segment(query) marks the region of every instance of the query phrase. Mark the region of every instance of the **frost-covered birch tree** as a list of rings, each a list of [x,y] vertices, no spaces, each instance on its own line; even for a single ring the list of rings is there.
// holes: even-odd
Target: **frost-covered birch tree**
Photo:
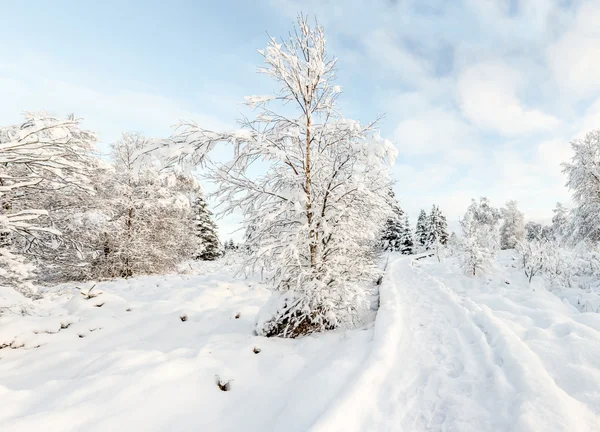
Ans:
[[[174,137],[171,149],[178,159],[190,158],[205,165],[208,178],[220,185],[216,195],[222,203],[224,214],[240,209],[245,218],[245,225],[254,227],[249,246],[254,252],[248,256],[247,267],[267,273],[275,293],[258,317],[256,331],[260,335],[290,337],[355,324],[365,304],[364,284],[373,281],[377,270],[373,264],[373,253],[382,226],[389,213],[386,197],[389,186],[388,166],[395,158],[396,150],[390,142],[380,137],[373,122],[366,125],[344,118],[335,105],[342,88],[335,85],[336,59],[327,56],[324,30],[320,25],[311,26],[305,17],[300,16],[296,27],[288,39],[280,41],[270,37],[266,50],[259,51],[266,65],[258,70],[280,85],[275,95],[246,97],[246,103],[259,111],[254,119],[240,119],[241,130],[229,133],[211,132],[194,123],[182,123]],[[223,164],[210,159],[210,151],[219,143],[227,143],[233,148],[233,157]]]

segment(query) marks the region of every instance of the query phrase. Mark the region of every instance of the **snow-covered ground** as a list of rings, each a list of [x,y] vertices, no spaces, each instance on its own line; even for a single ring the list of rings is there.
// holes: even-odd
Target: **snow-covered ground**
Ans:
[[[502,431],[571,432],[600,431],[600,313],[584,313],[538,286],[535,290],[529,286],[521,270],[514,263],[512,252],[503,252],[490,276],[481,278],[466,278],[451,258],[440,264],[435,258],[415,261],[405,258],[396,259],[390,267],[382,288],[382,308],[376,322],[373,350],[365,371],[354,387],[317,423],[316,431],[456,431],[465,432]]]
[[[138,431],[306,431],[344,385],[355,375],[369,349],[373,327],[294,340],[268,339],[252,335],[255,316],[270,293],[257,283],[234,279],[232,267],[225,267],[212,274],[155,276],[100,283],[91,291],[103,293],[87,300],[72,286],[57,287],[43,300],[30,307],[31,316],[19,316],[18,308],[0,315],[0,345],[12,345],[0,350],[0,428],[1,432]],[[216,376],[231,383],[229,392],[221,391],[216,382]]]
[[[0,316],[0,356],[0,431],[307,431],[484,431],[600,432],[600,313],[586,312],[536,283],[529,285],[510,252],[504,252],[488,277],[463,277],[452,257],[439,264],[435,258],[419,260],[393,255],[381,287],[380,309],[374,327],[367,322],[362,329],[334,332],[292,340],[262,338],[252,335],[253,318],[270,293],[257,282],[234,279],[231,266],[216,264],[211,268],[189,269],[190,274],[147,277],[100,283],[91,291],[103,293],[87,300],[71,285],[53,288],[43,300],[29,306],[30,315],[22,316],[15,309]],[[214,379],[231,380],[229,392],[220,391]],[[586,293],[586,301],[594,302],[598,293]]]

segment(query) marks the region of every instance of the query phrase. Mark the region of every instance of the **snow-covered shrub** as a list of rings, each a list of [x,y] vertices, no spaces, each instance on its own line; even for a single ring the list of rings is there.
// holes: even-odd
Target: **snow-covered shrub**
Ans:
[[[531,241],[522,241],[516,244],[515,248],[520,258],[521,264],[528,279],[530,284],[533,278],[533,277],[543,272],[545,268],[550,267],[548,252],[549,251],[548,242],[540,240],[533,240]]]
[[[341,326],[353,325],[366,305],[364,285],[374,281],[378,272],[373,257],[382,225],[390,213],[386,195],[390,184],[388,169],[397,152],[392,143],[380,137],[373,123],[366,125],[342,117],[335,105],[342,88],[334,84],[336,60],[328,58],[325,48],[325,36],[322,26],[310,27],[307,18],[300,16],[297,30],[281,44],[271,37],[267,48],[261,52],[266,64],[260,71],[278,82],[280,89],[274,96],[250,96],[246,102],[260,111],[255,120],[241,119],[242,130],[231,133],[217,133],[205,130],[193,123],[183,123],[171,140],[170,155],[176,154],[176,160],[189,159],[206,164],[208,177],[220,185],[215,195],[223,204],[224,214],[240,209],[246,224],[255,230],[247,241],[250,253],[245,261],[246,268],[266,275],[278,297],[285,292],[287,301],[278,303],[270,318],[259,321],[256,330],[259,334],[294,336]],[[219,141],[233,146],[233,158],[223,164],[210,159],[209,153]],[[257,176],[254,166],[259,162],[263,164]],[[283,104],[279,110],[271,105],[278,102]],[[296,107],[296,114],[291,117],[291,106]]]

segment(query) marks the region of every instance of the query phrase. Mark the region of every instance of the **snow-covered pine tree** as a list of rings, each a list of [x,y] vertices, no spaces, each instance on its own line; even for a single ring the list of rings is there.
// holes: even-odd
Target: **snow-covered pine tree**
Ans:
[[[324,29],[319,26],[311,27],[305,16],[299,16],[297,27],[288,39],[280,42],[270,37],[267,49],[260,51],[266,65],[258,71],[274,79],[280,87],[274,96],[248,96],[247,104],[261,111],[254,120],[241,119],[242,130],[231,133],[217,133],[205,130],[194,123],[183,123],[171,141],[171,152],[179,152],[177,160],[185,159],[188,154],[194,161],[205,161],[209,177],[220,185],[216,196],[222,200],[225,213],[238,208],[245,217],[245,224],[257,227],[252,242],[258,253],[247,256],[246,266],[265,273],[275,293],[259,315],[255,331],[261,335],[291,337],[337,327],[354,325],[367,304],[364,285],[377,279],[378,272],[373,254],[382,227],[390,212],[385,196],[389,185],[389,165],[398,153],[391,142],[380,137],[373,123],[366,125],[342,117],[335,103],[342,89],[334,84],[336,60],[327,57]],[[221,141],[233,146],[233,158],[225,163],[210,160],[209,153]],[[261,162],[261,176],[252,175],[251,167]],[[280,103],[280,110],[272,105]]]
[[[600,138],[600,129],[589,132],[583,139],[576,139],[570,144],[574,153],[571,161],[563,164],[563,171],[567,176],[567,186],[573,193],[573,200],[575,204],[573,211],[572,231],[570,240],[574,243],[587,239],[596,242],[600,241]]]
[[[389,203],[392,213],[386,221],[381,240],[381,246],[384,251],[397,252],[402,250],[402,241],[404,232],[406,228],[404,224],[404,213],[400,207],[391,188],[388,191],[388,197]]]
[[[436,247],[436,245],[444,245],[448,242],[447,222],[445,216],[442,215],[437,205],[433,205],[431,212],[427,220],[427,237],[425,245],[428,250]]]
[[[194,254],[194,259],[199,260],[210,261],[215,260],[222,255],[221,245],[217,233],[217,227],[213,220],[212,212],[208,208],[208,206],[203,196],[200,193],[195,199],[192,205],[192,213],[193,217],[192,222],[194,235],[199,238],[199,248]]]
[[[423,250],[426,248],[429,236],[428,229],[428,218],[426,212],[423,210],[421,210],[417,221],[414,238],[417,248]]]
[[[408,255],[413,253],[414,249],[414,245],[412,231],[410,223],[406,212],[403,217],[403,228],[401,237],[400,242],[400,250],[402,254],[406,254]]]
[[[502,213],[503,223],[500,229],[500,235],[501,249],[514,249],[516,245],[524,240],[525,234],[524,215],[519,210],[516,201],[511,200],[506,203],[506,207],[501,210]]]

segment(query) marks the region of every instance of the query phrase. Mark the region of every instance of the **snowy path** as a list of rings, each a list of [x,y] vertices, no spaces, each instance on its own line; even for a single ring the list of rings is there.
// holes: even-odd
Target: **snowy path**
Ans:
[[[600,417],[587,405],[565,393],[546,370],[542,361],[503,321],[495,316],[490,309],[456,293],[418,267],[419,263],[406,258],[399,258],[391,263],[381,288],[381,308],[376,321],[373,351],[364,372],[332,409],[327,412],[314,427],[313,431],[458,431],[462,432],[505,431],[563,431],[580,432],[600,430]]]

